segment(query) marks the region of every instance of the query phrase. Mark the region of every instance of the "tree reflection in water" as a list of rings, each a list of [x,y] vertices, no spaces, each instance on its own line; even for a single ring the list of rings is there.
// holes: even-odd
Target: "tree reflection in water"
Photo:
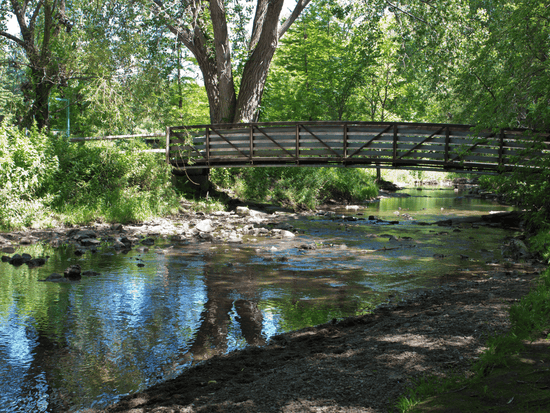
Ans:
[[[206,288],[208,300],[205,304],[201,314],[202,323],[195,335],[195,339],[185,358],[192,358],[196,361],[204,360],[217,354],[227,353],[228,347],[229,327],[232,321],[231,314],[236,313],[235,319],[240,325],[242,335],[248,345],[264,345],[266,340],[262,333],[263,316],[258,306],[259,295],[256,277],[249,271],[237,272],[227,271],[221,272],[219,268],[214,268],[207,264],[204,268],[204,281]],[[231,298],[237,294],[241,297],[236,300]]]

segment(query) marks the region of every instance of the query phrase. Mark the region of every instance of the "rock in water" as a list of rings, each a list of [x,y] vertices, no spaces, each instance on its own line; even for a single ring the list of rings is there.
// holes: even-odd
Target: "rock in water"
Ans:
[[[64,277],[70,279],[74,280],[78,280],[81,279],[82,274],[81,273],[81,269],[80,265],[76,264],[68,267],[64,272]]]

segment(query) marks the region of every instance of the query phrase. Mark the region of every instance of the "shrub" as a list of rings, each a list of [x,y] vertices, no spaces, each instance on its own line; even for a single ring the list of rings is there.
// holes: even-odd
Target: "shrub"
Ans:
[[[52,203],[54,209],[69,216],[69,220],[81,223],[100,218],[110,222],[123,222],[143,220],[173,212],[178,208],[178,198],[172,187],[170,169],[159,155],[142,152],[146,148],[145,144],[138,141],[98,141],[75,144],[64,141],[57,141],[60,163],[59,170],[55,177],[55,185],[52,189],[53,198]]]
[[[23,131],[8,125],[6,120],[0,126],[0,227],[9,228],[29,226],[44,219],[49,213],[48,203],[50,198],[48,190],[52,183],[53,178],[58,169],[58,159],[55,153],[50,137],[34,128],[29,131]]]
[[[85,224],[100,219],[112,222],[140,221],[175,212],[179,206],[178,197],[171,184],[171,170],[158,154],[142,152],[146,147],[144,143],[136,141],[70,143],[66,138],[46,134],[35,129],[22,131],[3,122],[0,128],[0,227],[8,229],[53,223],[51,216],[60,216],[67,223]]]
[[[314,209],[321,203],[330,198],[336,198],[351,201],[361,201],[377,196],[377,189],[372,176],[360,169],[330,168],[317,168],[307,167],[301,168],[287,167],[271,168],[234,168],[226,170],[213,170],[211,176],[212,182],[219,187],[232,190],[237,196],[247,199],[263,202],[274,202],[295,209]]]

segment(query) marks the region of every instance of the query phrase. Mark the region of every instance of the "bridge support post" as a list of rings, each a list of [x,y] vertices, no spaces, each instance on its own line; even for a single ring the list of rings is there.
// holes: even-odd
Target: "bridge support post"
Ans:
[[[208,168],[203,168],[199,169],[173,169],[173,175],[188,183],[188,184],[192,189],[197,191],[204,192],[208,191],[210,187],[209,175],[210,169]]]

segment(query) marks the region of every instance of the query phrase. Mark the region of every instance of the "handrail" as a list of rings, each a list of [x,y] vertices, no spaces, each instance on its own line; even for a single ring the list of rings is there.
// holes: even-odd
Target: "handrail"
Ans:
[[[523,163],[511,163],[510,159],[518,156],[533,140],[534,132],[526,129],[504,129],[496,133],[490,130],[478,131],[470,125],[452,124],[392,122],[309,121],[305,122],[269,122],[234,124],[217,124],[168,127],[166,134],[166,160],[175,168],[198,169],[224,167],[278,166],[379,167],[467,172],[500,173],[509,171],[514,167],[533,167],[527,158]],[[542,152],[550,154],[550,133],[536,133],[543,146]]]

